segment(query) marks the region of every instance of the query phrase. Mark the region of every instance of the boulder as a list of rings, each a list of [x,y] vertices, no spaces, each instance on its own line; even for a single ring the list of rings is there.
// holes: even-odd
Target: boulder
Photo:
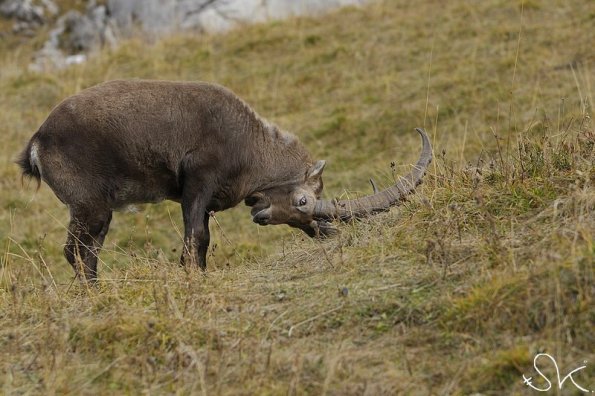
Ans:
[[[48,17],[54,16],[58,14],[58,8],[52,0],[0,0],[0,15],[5,18],[14,19],[15,21],[12,29],[14,33],[31,35],[34,34],[35,30],[45,23]]]
[[[213,33],[229,30],[237,26],[300,15],[315,15],[337,7],[349,5],[359,5],[367,0],[173,0],[108,0],[100,5],[94,0],[89,0],[86,13],[71,10],[58,18],[55,28],[51,30],[49,38],[31,66],[32,70],[41,70],[47,67],[62,67],[85,60],[84,55],[105,45],[115,45],[118,39],[140,34],[150,38],[156,38],[179,31],[188,30]],[[32,0],[0,0],[0,9],[4,7],[14,14],[17,7],[12,3],[33,7],[27,15],[34,20],[42,20],[44,13],[40,6],[35,6]],[[42,5],[52,0],[36,0]]]

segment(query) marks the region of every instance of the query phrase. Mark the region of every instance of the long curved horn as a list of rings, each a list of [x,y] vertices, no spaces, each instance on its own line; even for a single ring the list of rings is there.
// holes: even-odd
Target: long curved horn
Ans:
[[[387,211],[390,207],[395,205],[404,200],[420,184],[429,164],[431,163],[432,157],[432,147],[426,132],[420,128],[416,128],[422,139],[422,151],[420,157],[413,169],[408,175],[401,177],[397,183],[384,190],[358,199],[333,201],[318,200],[314,210],[314,218],[322,220],[327,220],[338,219],[342,221],[347,221],[353,218],[359,218],[382,211]]]

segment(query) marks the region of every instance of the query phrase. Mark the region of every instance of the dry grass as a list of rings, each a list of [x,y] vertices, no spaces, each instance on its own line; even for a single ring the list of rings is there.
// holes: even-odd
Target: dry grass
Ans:
[[[595,390],[593,370],[595,190],[595,132],[592,119],[593,52],[595,11],[588,1],[456,2],[383,0],[361,9],[349,8],[319,19],[298,19],[250,27],[217,37],[175,36],[149,45],[139,39],[100,53],[87,63],[64,71],[33,74],[25,71],[29,54],[40,39],[0,55],[0,129],[4,143],[0,148],[0,199],[0,387],[2,393],[148,394],[526,394],[522,373],[534,376],[533,356],[543,350],[555,356],[564,374],[588,360],[588,368],[575,375],[576,383]],[[269,119],[297,134],[317,158],[328,159],[325,182],[327,195],[371,190],[366,181],[371,175],[385,184],[415,160],[420,145],[412,127],[423,126],[432,133],[436,157],[419,193],[399,209],[353,224],[342,225],[339,237],[319,243],[280,226],[260,228],[251,223],[245,207],[218,214],[218,224],[212,224],[213,244],[207,275],[181,270],[177,263],[180,245],[180,209],[172,203],[149,206],[141,213],[116,215],[101,258],[99,287],[88,289],[72,282],[72,273],[61,253],[68,213],[46,187],[22,189],[19,170],[11,161],[51,109],[61,99],[85,87],[116,77],[210,80],[229,86]],[[567,381],[561,394],[581,393]]]

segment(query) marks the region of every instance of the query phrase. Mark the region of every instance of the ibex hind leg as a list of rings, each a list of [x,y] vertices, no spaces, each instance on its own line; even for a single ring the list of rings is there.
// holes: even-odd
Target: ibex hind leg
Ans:
[[[94,283],[97,279],[97,266],[98,256],[109,228],[109,226],[112,216],[112,211],[108,209],[87,208],[75,206],[70,206],[71,218],[68,229],[68,233],[64,253],[66,258],[73,268],[77,277]]]

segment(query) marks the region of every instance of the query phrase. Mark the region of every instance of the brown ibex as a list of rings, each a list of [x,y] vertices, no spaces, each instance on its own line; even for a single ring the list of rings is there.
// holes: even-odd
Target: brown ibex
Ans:
[[[185,231],[182,263],[191,263],[205,270],[209,236],[209,214],[233,207],[243,200],[252,208],[253,221],[261,225],[284,224],[301,229],[312,237],[333,233],[329,220],[345,220],[384,210],[399,202],[419,184],[432,157],[430,142],[424,131],[419,129],[423,143],[421,156],[411,173],[386,190],[354,200],[332,202],[319,199],[323,186],[321,177],[326,161],[313,161],[304,146],[291,134],[282,131],[258,116],[247,104],[222,86],[206,83],[128,80],[118,80],[104,83],[87,89],[66,99],[55,108],[31,139],[18,161],[24,175],[45,181],[61,201],[69,207],[71,217],[64,254],[78,275],[94,281],[97,276],[97,258],[108,230],[113,211],[138,203],[153,203],[168,199],[181,203]]]

